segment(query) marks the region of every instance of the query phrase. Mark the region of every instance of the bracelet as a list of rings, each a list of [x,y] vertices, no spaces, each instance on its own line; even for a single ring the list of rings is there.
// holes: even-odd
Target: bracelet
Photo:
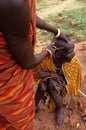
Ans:
[[[46,48],[41,51],[46,52],[44,51],[48,52],[49,56],[49,58],[52,58],[52,54],[51,50],[50,50],[47,48]]]
[[[60,29],[57,29],[58,31],[57,35],[55,35],[55,38],[58,38],[59,37],[61,33]]]

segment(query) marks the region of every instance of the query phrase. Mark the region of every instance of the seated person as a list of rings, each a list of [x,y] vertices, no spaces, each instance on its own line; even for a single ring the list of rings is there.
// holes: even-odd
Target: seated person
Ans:
[[[60,38],[54,38],[52,42],[53,42],[53,48],[55,49],[53,55],[53,62],[56,68],[56,72],[41,70],[38,72],[38,77],[42,79],[43,79],[45,80],[41,80],[43,81],[39,83],[38,88],[36,93],[35,102],[36,106],[38,106],[39,100],[43,98],[45,91],[47,91],[51,97],[52,97],[55,102],[57,112],[56,117],[56,123],[58,127],[61,127],[64,121],[64,111],[63,106],[62,93],[67,84],[67,80],[66,79],[63,71],[62,66],[64,62],[70,62],[71,60],[74,56],[75,55],[74,50],[74,44],[73,42],[69,43],[68,43],[62,39]]]

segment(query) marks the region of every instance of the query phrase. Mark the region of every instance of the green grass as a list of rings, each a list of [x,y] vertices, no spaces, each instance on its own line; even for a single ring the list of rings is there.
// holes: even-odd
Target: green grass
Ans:
[[[60,18],[56,12],[56,14],[52,14],[47,17],[46,20],[46,21],[52,25],[61,29],[61,30],[67,32],[65,33],[74,32],[74,34],[72,36],[73,39],[75,39],[79,36],[77,35],[83,35],[83,40],[86,40],[86,7],[82,7],[84,8],[81,8],[69,11],[65,11],[61,12],[62,14],[62,18],[65,19],[65,22],[61,23],[58,23],[58,21]],[[41,30],[38,35],[38,39],[40,40],[44,40],[46,42],[53,37],[51,35],[49,32],[46,36],[43,32],[45,32]],[[73,19],[77,20],[76,21],[76,25],[74,27],[70,26],[72,25],[70,24]]]
[[[42,9],[44,9],[50,6],[52,6],[59,3],[60,0],[53,1],[51,0],[40,0],[42,1],[39,0],[39,2],[36,2],[36,10],[39,11]]]
[[[78,0],[76,1],[84,2],[86,5],[86,0]]]

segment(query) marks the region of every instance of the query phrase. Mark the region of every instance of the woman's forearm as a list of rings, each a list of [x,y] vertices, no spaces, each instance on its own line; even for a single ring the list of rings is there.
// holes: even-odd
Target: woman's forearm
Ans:
[[[38,16],[36,16],[36,27],[38,27],[38,28],[46,30],[55,34],[55,36],[58,32],[58,30],[57,29],[46,22]]]
[[[35,55],[34,56],[34,62],[31,64],[33,64],[32,67],[33,68],[42,62],[42,60],[46,58],[48,56],[48,52],[46,51],[43,52]]]
[[[34,56],[30,59],[32,60],[26,63],[28,64],[22,64],[22,67],[26,69],[31,69],[35,67],[42,62],[42,60],[46,58],[48,55],[49,57],[49,53],[46,51],[40,53],[33,55]]]

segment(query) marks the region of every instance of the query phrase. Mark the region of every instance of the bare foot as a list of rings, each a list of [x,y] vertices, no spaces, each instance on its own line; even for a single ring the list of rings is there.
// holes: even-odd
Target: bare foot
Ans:
[[[62,127],[62,126],[64,122],[64,109],[62,108],[58,110],[57,111],[57,118],[56,122],[57,120],[56,124],[57,123],[56,127]]]

